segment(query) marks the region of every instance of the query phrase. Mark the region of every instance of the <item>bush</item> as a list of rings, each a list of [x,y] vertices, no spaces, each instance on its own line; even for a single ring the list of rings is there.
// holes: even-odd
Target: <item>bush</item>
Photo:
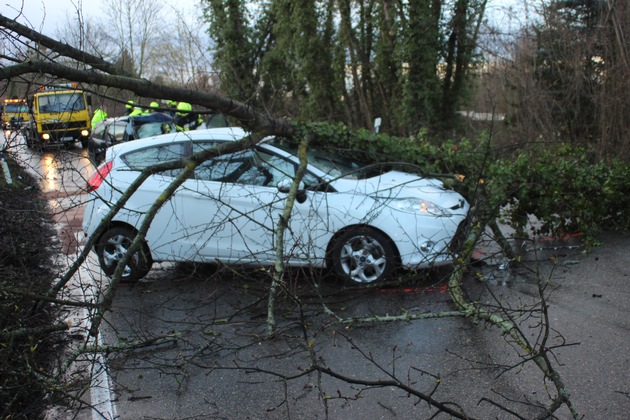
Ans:
[[[555,142],[549,145],[508,154],[493,149],[490,137],[483,135],[474,140],[447,141],[437,146],[422,132],[412,138],[401,138],[365,131],[350,131],[342,125],[317,124],[302,125],[302,133],[314,133],[315,140],[343,151],[359,151],[363,158],[375,162],[397,162],[415,165],[421,173],[431,176],[442,175],[448,185],[458,190],[472,203],[483,204],[490,214],[498,214],[499,207],[506,206],[508,223],[519,232],[526,234],[528,215],[534,216],[541,222],[532,233],[559,236],[580,232],[590,245],[594,243],[596,234],[602,230],[630,230],[630,165],[617,160],[610,163],[594,159],[595,154],[584,148]],[[454,174],[465,175],[464,182],[454,182]]]
[[[50,238],[54,233],[46,202],[40,195],[37,183],[17,165],[9,161],[14,183],[9,185],[0,173],[0,271],[0,418],[38,418],[42,416],[49,388],[45,379],[49,374],[54,358],[56,339],[44,331],[36,332],[53,323],[54,317],[48,304],[39,305],[37,297],[45,294],[50,288],[54,275],[51,266],[52,247]]]

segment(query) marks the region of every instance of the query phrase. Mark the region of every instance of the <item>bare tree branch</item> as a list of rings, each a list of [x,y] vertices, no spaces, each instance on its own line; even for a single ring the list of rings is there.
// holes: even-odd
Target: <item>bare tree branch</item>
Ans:
[[[8,79],[30,73],[43,73],[58,76],[72,81],[105,86],[115,87],[132,91],[140,96],[175,100],[203,106],[215,110],[239,120],[243,126],[254,132],[265,131],[269,134],[290,137],[293,133],[293,127],[289,121],[272,117],[250,106],[228,98],[210,93],[156,84],[147,80],[131,77],[125,72],[97,57],[79,50],[40,34],[12,20],[0,15],[0,25],[36,42],[42,42],[45,46],[92,67],[92,69],[83,70],[45,60],[32,59],[20,64],[0,68],[0,79]]]

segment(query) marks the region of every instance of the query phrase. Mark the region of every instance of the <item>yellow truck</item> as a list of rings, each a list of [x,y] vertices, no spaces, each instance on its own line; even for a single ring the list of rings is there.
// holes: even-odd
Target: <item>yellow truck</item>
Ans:
[[[91,130],[90,96],[73,84],[71,85],[44,86],[29,99],[31,118],[24,131],[27,147],[42,146],[57,144],[71,145],[79,141],[84,149],[87,145]]]
[[[24,99],[12,98],[14,99],[5,99],[2,108],[2,126],[3,130],[18,130],[30,121],[30,116],[27,101]]]

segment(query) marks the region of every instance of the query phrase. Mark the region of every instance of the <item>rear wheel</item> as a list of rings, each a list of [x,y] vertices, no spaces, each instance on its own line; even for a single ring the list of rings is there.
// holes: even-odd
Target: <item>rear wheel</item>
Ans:
[[[388,237],[377,230],[363,227],[350,229],[338,237],[331,249],[330,258],[334,272],[348,282],[364,284],[383,281],[392,275],[397,260],[394,248]]]
[[[136,236],[135,230],[124,226],[115,226],[104,233],[98,242],[95,247],[101,268],[105,274],[109,277],[113,275],[119,263],[127,252]],[[149,271],[152,265],[152,260],[147,246],[144,243],[140,250],[134,253],[128,262],[123,271],[121,278],[121,282],[134,282],[144,277]]]

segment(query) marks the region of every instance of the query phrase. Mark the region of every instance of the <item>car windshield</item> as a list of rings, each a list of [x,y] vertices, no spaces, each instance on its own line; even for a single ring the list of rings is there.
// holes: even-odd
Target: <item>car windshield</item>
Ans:
[[[343,155],[337,151],[309,147],[307,153],[307,159],[309,164],[330,176],[334,178],[365,179],[380,175],[388,170],[386,167],[371,164]],[[268,144],[275,146],[297,157],[298,151],[297,145],[291,144],[281,139],[273,138]]]
[[[170,126],[167,124],[159,122],[155,123],[146,123],[142,125],[137,128],[137,137],[140,138],[150,137],[167,133],[170,131]]]
[[[60,94],[41,95],[39,98],[39,112],[44,113],[60,112],[77,111],[85,110],[85,103],[83,99],[83,95],[79,93],[66,93]]]

